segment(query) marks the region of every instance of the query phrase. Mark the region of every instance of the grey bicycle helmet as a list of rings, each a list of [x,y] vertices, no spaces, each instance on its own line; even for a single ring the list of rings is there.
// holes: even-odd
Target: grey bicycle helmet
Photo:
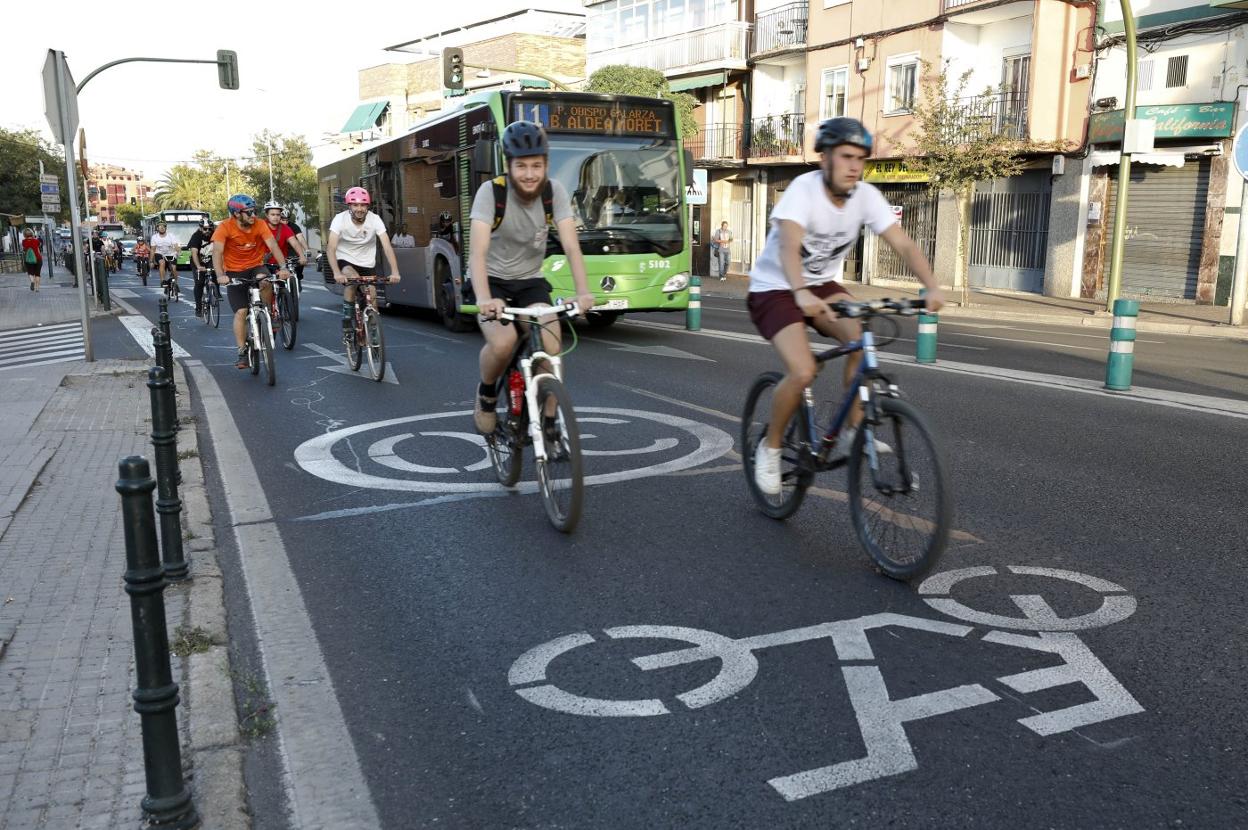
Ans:
[[[515,121],[507,126],[502,135],[502,147],[505,158],[509,160],[514,158],[549,155],[549,142],[544,128],[539,124],[529,121]]]
[[[815,151],[820,152],[844,144],[850,144],[862,148],[869,156],[872,152],[873,140],[871,134],[859,120],[849,117],[838,117],[823,121],[818,128],[815,143]]]

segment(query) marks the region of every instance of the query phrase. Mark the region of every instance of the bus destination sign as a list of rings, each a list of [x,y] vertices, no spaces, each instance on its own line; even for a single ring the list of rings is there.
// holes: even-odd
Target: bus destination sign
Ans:
[[[536,121],[552,132],[590,134],[614,136],[640,136],[673,137],[672,109],[659,104],[645,105],[569,100],[570,101],[515,102],[515,115],[517,119]]]

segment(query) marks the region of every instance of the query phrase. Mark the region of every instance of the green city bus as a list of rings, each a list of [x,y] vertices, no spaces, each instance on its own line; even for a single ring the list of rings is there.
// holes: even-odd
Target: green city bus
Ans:
[[[141,235],[144,240],[150,242],[152,235],[156,233],[156,226],[161,222],[166,222],[168,231],[177,241],[182,248],[176,260],[179,267],[190,269],[190,250],[186,247],[203,219],[209,217],[209,213],[201,210],[187,209],[170,209],[157,212],[143,217]]]
[[[641,97],[522,89],[477,93],[415,125],[408,133],[336,161],[318,169],[321,238],[328,240],[330,221],[346,208],[341,198],[350,187],[362,186],[371,193],[374,211],[383,219],[392,237],[404,223],[417,247],[396,249],[402,282],[384,286],[384,302],[435,309],[448,329],[465,330],[473,321],[456,311],[464,297],[470,241],[469,212],[479,185],[505,172],[498,136],[514,120],[534,120],[546,127],[550,140],[550,178],[561,182],[571,196],[590,287],[599,301],[588,322],[607,326],[624,313],[686,310],[691,263],[685,187],[693,168],[681,148],[677,114],[669,101]],[[574,295],[573,279],[555,233],[551,233],[543,271],[557,298]],[[325,267],[326,283],[333,285],[329,267]]]

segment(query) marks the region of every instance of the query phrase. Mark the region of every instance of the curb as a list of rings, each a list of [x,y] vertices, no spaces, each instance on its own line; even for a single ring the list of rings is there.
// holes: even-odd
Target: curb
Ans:
[[[166,589],[186,591],[187,609],[182,625],[205,632],[211,644],[207,651],[192,654],[183,661],[183,674],[180,680],[186,724],[184,730],[184,761],[202,827],[229,830],[249,830],[251,823],[243,774],[243,748],[233,687],[228,646],[229,642],[222,573],[217,560],[211,509],[205,483],[198,422],[191,410],[189,378],[181,363],[174,361],[174,373],[179,395],[178,421],[183,427],[178,433],[178,453],[194,452],[191,457],[178,461],[183,480],[178,492],[183,504],[182,523],[185,550],[190,563],[190,579]]]

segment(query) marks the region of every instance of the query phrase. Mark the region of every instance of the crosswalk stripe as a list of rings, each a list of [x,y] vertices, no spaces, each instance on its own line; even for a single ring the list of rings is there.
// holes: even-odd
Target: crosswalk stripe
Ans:
[[[27,362],[33,359],[39,359],[57,357],[61,357],[71,355],[82,355],[84,352],[81,346],[80,347],[56,351],[36,353],[20,357],[12,358],[0,358],[0,366],[3,366]]]
[[[46,342],[70,338],[81,337],[81,330],[71,330],[64,332],[56,332],[43,335],[28,335],[18,338],[14,338],[0,339],[0,348],[12,346],[20,346],[25,344]]]
[[[31,353],[32,351],[45,350],[52,348],[66,348],[74,345],[82,346],[82,339],[79,335],[70,337],[34,343],[10,345],[0,345],[0,357]]]
[[[18,364],[10,366],[0,366],[0,372],[5,371],[52,364],[77,361],[85,358],[85,353],[80,352],[76,355],[44,360],[40,360],[22,364]]]
[[[71,323],[21,329],[0,332],[0,340],[3,340],[35,335],[45,335],[51,332],[62,332],[73,330],[81,330],[81,323]]]

